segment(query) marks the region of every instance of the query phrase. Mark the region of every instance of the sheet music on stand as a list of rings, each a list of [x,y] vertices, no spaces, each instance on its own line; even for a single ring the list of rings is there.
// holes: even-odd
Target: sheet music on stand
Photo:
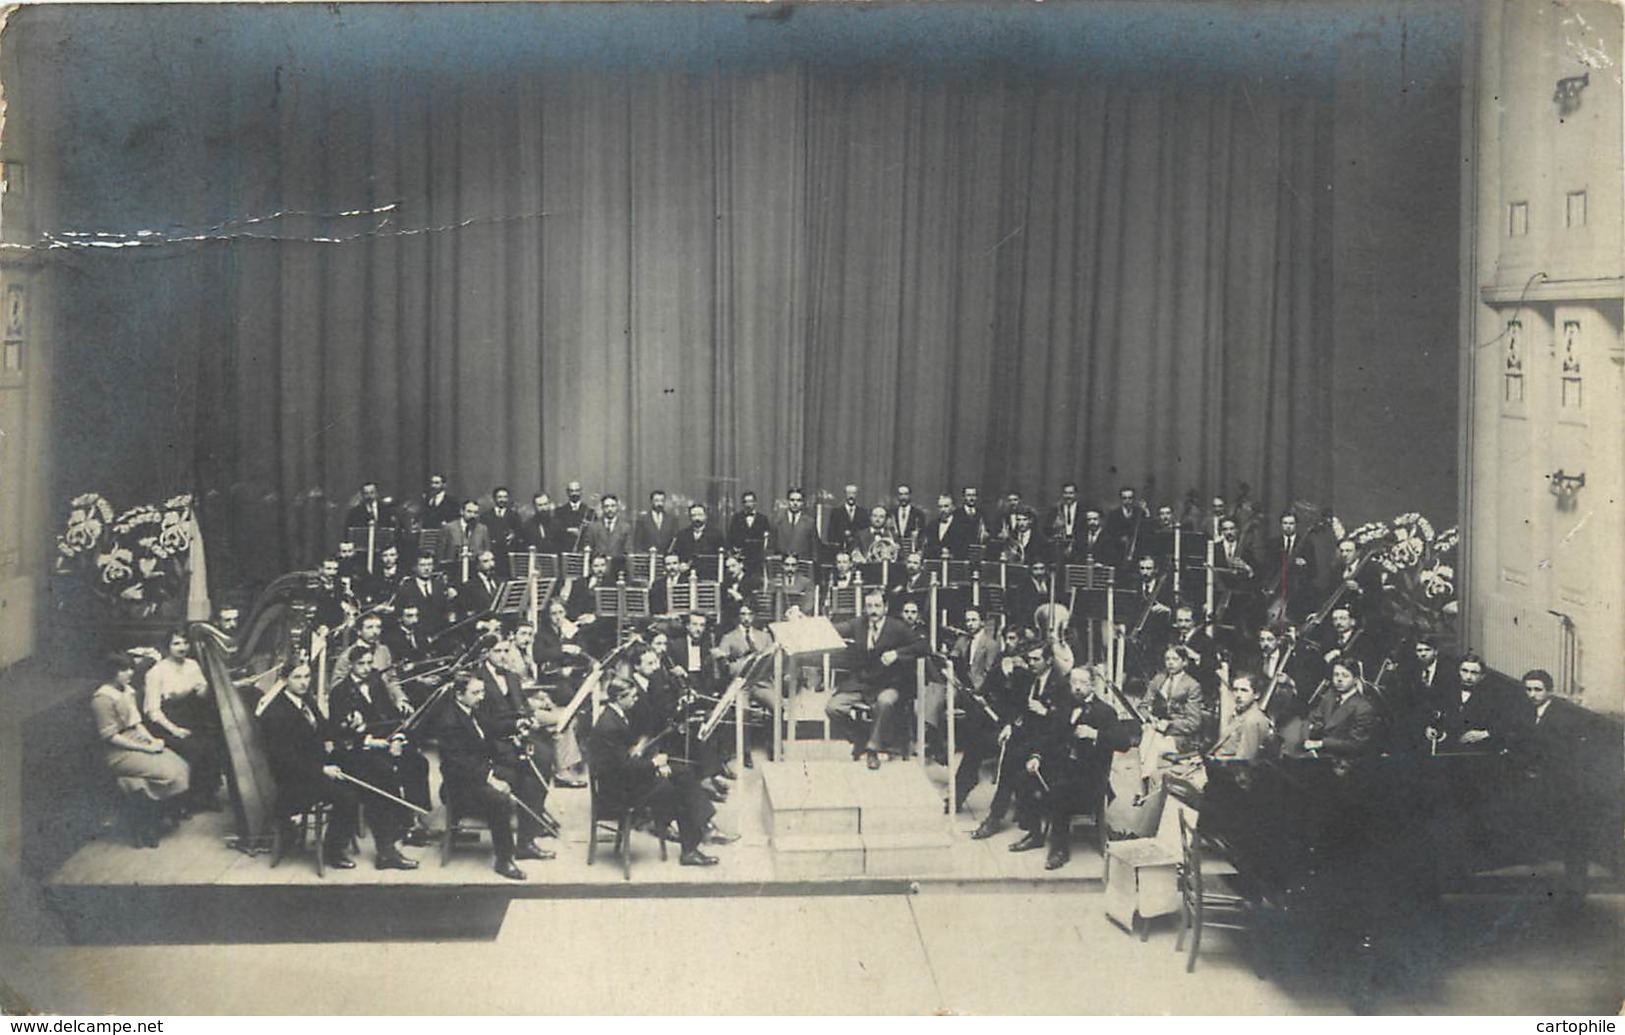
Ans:
[[[1070,593],[1105,589],[1115,584],[1115,570],[1109,565],[1097,563],[1084,563],[1080,564],[1067,564],[1064,569],[1063,592]]]
[[[536,590],[535,608],[539,611],[546,607],[552,596],[558,584],[558,580],[551,578],[537,578],[534,583]],[[511,581],[508,585],[518,585],[522,587],[522,601],[520,609],[528,612],[530,603],[528,596],[531,583],[529,579]]]
[[[845,640],[826,616],[811,616],[790,620],[772,622],[769,627],[778,647],[789,656],[844,650],[847,645]]]

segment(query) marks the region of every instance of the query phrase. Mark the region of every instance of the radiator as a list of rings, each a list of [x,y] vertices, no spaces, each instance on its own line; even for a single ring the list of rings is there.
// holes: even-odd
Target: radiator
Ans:
[[[1479,648],[1489,666],[1516,679],[1530,669],[1546,669],[1559,681],[1557,692],[1565,696],[1573,695],[1575,673],[1565,671],[1567,636],[1561,619],[1543,608],[1531,608],[1498,595],[1491,595],[1486,602]]]

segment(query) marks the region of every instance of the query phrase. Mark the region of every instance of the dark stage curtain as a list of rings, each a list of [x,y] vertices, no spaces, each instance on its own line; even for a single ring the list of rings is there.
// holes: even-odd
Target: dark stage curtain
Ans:
[[[198,150],[210,188],[236,217],[279,212],[274,240],[238,240],[187,260],[206,270],[175,303],[209,310],[188,375],[174,384],[176,411],[200,414],[177,471],[199,472],[212,560],[223,580],[264,579],[330,549],[355,486],[367,477],[408,498],[438,469],[465,495],[508,483],[521,500],[574,478],[638,504],[656,486],[703,500],[755,489],[769,502],[794,483],[832,492],[855,480],[873,497],[906,479],[923,498],[952,482],[1046,498],[1069,477],[1102,498],[1127,481],[1163,500],[1250,483],[1266,505],[1323,497],[1328,486],[1330,105],[1325,98],[1251,80],[1131,90],[1110,83],[993,73],[957,78],[786,65],[769,71],[600,73],[543,67],[493,84],[463,69],[349,77],[308,67],[243,72],[211,117],[227,146]],[[82,259],[95,266],[137,261],[112,254]],[[338,216],[397,202],[388,214]]]

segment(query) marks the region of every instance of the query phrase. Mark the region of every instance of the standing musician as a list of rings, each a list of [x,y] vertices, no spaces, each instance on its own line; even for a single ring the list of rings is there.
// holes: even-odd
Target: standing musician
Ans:
[[[375,481],[367,481],[360,486],[358,503],[350,508],[346,513],[344,524],[346,529],[373,526],[383,529],[394,527],[396,520],[393,506],[387,501],[380,499],[378,486]]]
[[[1070,558],[1077,535],[1082,529],[1077,483],[1069,481],[1061,485],[1059,501],[1050,510],[1046,518],[1045,529],[1056,549],[1056,560],[1063,564]]]
[[[492,548],[490,530],[481,522],[480,505],[476,499],[468,499],[462,505],[460,518],[443,524],[439,550],[440,563],[456,563],[466,556],[472,560]],[[460,579],[462,574],[459,569],[456,576]]]
[[[725,542],[722,533],[709,525],[707,508],[701,503],[694,503],[689,508],[689,525],[680,532],[673,541],[672,551],[692,567],[698,558],[709,557],[723,553],[725,549]],[[714,567],[710,569],[714,575]]]
[[[663,557],[672,553],[672,545],[678,534],[677,520],[666,511],[667,495],[663,489],[655,489],[649,495],[649,507],[647,513],[638,516],[632,537],[631,546],[633,551],[641,554],[653,551]]]
[[[674,783],[669,754],[654,741],[639,738],[628,715],[637,707],[640,691],[636,680],[615,680],[609,687],[609,701],[594,724],[589,745],[589,758],[599,794],[605,800],[596,807],[603,812],[640,807],[648,808],[657,830],[664,831],[673,821],[677,824],[681,849],[679,863],[686,866],[714,866],[719,860],[701,850],[715,808],[696,782]]]
[[[1296,515],[1288,510],[1280,516],[1280,537],[1272,541],[1261,577],[1267,580],[1267,589],[1272,599],[1272,611],[1276,611],[1297,622],[1310,613],[1314,605],[1314,589],[1318,575],[1314,551],[1308,536],[1300,534]]]
[[[917,544],[924,538],[928,521],[925,511],[912,503],[912,489],[908,484],[901,484],[896,487],[896,502],[890,513],[892,527],[903,544]]]
[[[1345,594],[1343,598],[1370,611],[1374,610],[1380,600],[1382,591],[1382,572],[1379,566],[1362,557],[1354,540],[1346,537],[1337,543],[1337,557],[1331,573],[1331,590],[1341,585]]]
[[[748,491],[741,495],[741,510],[731,518],[726,539],[730,548],[740,553],[745,564],[749,567],[759,567],[765,559],[765,543],[769,530],[769,519],[758,511],[758,499],[756,493]]]
[[[553,537],[559,552],[574,552],[581,547],[584,526],[594,521],[597,516],[594,510],[583,501],[583,485],[575,479],[566,485],[566,501],[553,510]]]
[[[1073,555],[1083,563],[1115,565],[1115,556],[1111,549],[1111,542],[1106,534],[1102,514],[1098,509],[1090,508],[1084,512],[1084,528],[1074,544]]]
[[[1097,562],[1110,564],[1114,566],[1130,563],[1138,551],[1143,523],[1149,526],[1149,515],[1143,501],[1139,500],[1134,487],[1125,485],[1119,489],[1119,505],[1104,517],[1103,529],[1108,545],[1106,556],[1096,557]]]
[[[427,811],[430,806],[427,760],[396,729],[405,716],[388,693],[379,674],[373,669],[373,649],[360,643],[347,651],[348,677],[334,685],[329,698],[329,732],[336,746],[335,759],[348,774]],[[365,814],[377,846],[377,868],[415,870],[418,863],[401,855],[394,845],[405,837],[413,845],[427,844],[427,832],[420,827],[414,829],[405,809],[383,797],[369,794]]]
[[[430,475],[427,488],[422,497],[417,516],[418,526],[425,529],[436,529],[457,518],[459,511],[459,506],[449,493],[447,480],[443,474],[435,473]]]
[[[519,540],[515,548],[521,550],[534,549],[537,554],[558,554],[562,548],[555,536],[551,500],[545,492],[538,492],[533,497],[532,512],[522,522]]]
[[[804,513],[805,493],[800,487],[793,487],[788,491],[786,509],[774,518],[770,526],[772,547],[775,552],[810,563],[816,560],[819,541],[815,521]]]
[[[515,767],[511,750],[504,750],[497,735],[485,727],[477,712],[487,689],[477,674],[460,672],[453,679],[453,702],[439,735],[443,793],[451,811],[484,819],[491,829],[495,858],[495,873],[512,880],[524,880],[526,875],[515,863],[515,859],[549,860],[555,854],[534,844],[546,791],[529,767]],[[516,810],[520,816],[520,835],[516,845],[512,817]]]
[[[829,514],[825,537],[825,541],[839,550],[850,550],[853,545],[853,540],[858,531],[869,524],[868,513],[857,500],[858,486],[849,484],[844,487],[844,498],[841,505],[832,509]]]
[[[1215,569],[1216,613],[1221,620],[1251,625],[1259,619],[1255,582],[1259,564],[1241,540],[1239,526],[1233,518],[1226,516],[1218,519],[1218,536],[1214,542],[1213,559]]]
[[[1037,537],[1033,528],[1033,513],[1027,509],[1018,509],[1008,518],[1009,526],[1009,535],[1005,538],[1001,556],[1006,563],[1025,564],[1034,559],[1041,550],[1048,551]]]
[[[330,809],[321,847],[325,865],[337,869],[354,869],[346,850],[358,827],[358,790],[343,780],[342,770],[333,754],[333,741],[325,722],[318,718],[310,700],[311,668],[308,662],[295,659],[285,664],[281,670],[282,692],[274,696],[259,717],[267,760],[277,789],[275,821],[288,830],[293,815],[325,802]],[[375,858],[382,869],[399,855],[386,831],[382,837],[374,825]]]
[[[853,758],[864,758],[870,770],[878,769],[892,739],[891,717],[904,696],[914,694],[914,667],[910,662],[924,654],[924,644],[901,619],[886,617],[886,596],[878,589],[865,593],[863,618],[840,622],[836,628],[851,642],[847,652],[853,677],[852,684],[832,694],[825,711],[835,728],[843,730],[853,743]],[[861,705],[872,712],[866,736],[853,709]]]
[[[922,536],[921,551],[928,556],[936,558],[949,554],[963,557],[965,544],[969,541],[969,533],[961,530],[967,527],[958,521],[959,514],[951,495],[944,493],[937,497],[937,512],[935,518],[926,525]]]
[[[1024,510],[1019,491],[1012,489],[1007,491],[996,507],[993,519],[989,524],[989,538],[1007,543],[1015,533],[1015,516]]]
[[[613,494],[604,494],[600,504],[601,510],[599,519],[584,526],[583,546],[595,557],[604,557],[608,559],[610,573],[619,571],[631,547],[633,536],[632,524],[621,514],[618,497]]]
[[[504,579],[510,577],[509,554],[519,548],[522,539],[523,527],[521,516],[514,507],[510,489],[504,486],[493,488],[491,509],[485,512],[482,519],[488,530],[491,550],[496,554],[498,575]]]
[[[979,491],[974,485],[962,488],[960,505],[956,513],[953,541],[943,544],[956,557],[965,557],[968,553],[968,547],[985,543],[990,535],[984,518],[979,509]]]
[[[1041,723],[1057,706],[1063,692],[1060,687],[1068,669],[1066,651],[1056,650],[1059,630],[1053,630],[1048,650],[1041,640],[1026,641],[1020,648],[1025,662],[1004,669],[1004,678],[1009,683],[1000,694],[997,687],[989,688],[1001,676],[1001,669],[990,673],[983,695],[1005,722],[996,735],[999,751],[996,775],[997,787],[987,815],[971,835],[973,839],[986,839],[1000,830],[1011,803],[1016,801],[1018,823],[1031,835],[1039,818],[1032,813],[1030,800],[1016,798],[1018,775],[1038,737]],[[1035,841],[1025,837],[1010,848],[1014,851],[1026,851],[1044,844],[1041,832]]]
[[[1057,707],[1039,721],[1019,778],[1019,793],[1027,800],[1028,834],[1010,847],[1013,852],[1047,845],[1046,870],[1058,869],[1069,861],[1071,818],[1077,814],[1097,813],[1103,807],[1113,754],[1132,743],[1132,730],[1118,719],[1116,710],[1098,694],[1104,677],[1089,666],[1078,666],[1068,674],[1069,697],[1058,700]]]

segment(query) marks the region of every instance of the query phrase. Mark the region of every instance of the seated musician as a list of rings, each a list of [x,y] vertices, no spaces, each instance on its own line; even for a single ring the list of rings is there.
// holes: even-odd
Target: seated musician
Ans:
[[[1344,758],[1362,757],[1375,752],[1379,721],[1375,706],[1366,694],[1361,671],[1357,662],[1340,658],[1331,662],[1328,685],[1310,708],[1307,718],[1303,751],[1311,755]]]
[[[738,621],[741,608],[751,599],[759,584],[759,575],[748,572],[743,557],[738,553],[730,553],[724,560],[723,576],[720,587],[720,592],[723,626],[729,627]]]
[[[1025,564],[1035,559],[1038,554],[1046,550],[1047,546],[1039,539],[1034,530],[1033,512],[1029,509],[1016,509],[1009,519],[1009,535],[1003,539],[1001,557],[1007,563]]]
[[[1007,626],[993,642],[993,650],[986,649],[985,642],[992,627],[981,623],[980,612],[973,608],[966,611],[965,622],[968,631],[974,620],[980,628],[974,633],[969,655],[968,682],[962,682],[960,689],[966,693],[962,717],[956,728],[956,746],[963,751],[954,779],[957,810],[962,810],[970,793],[980,783],[982,763],[997,758],[1000,744],[1010,736],[1006,732],[1016,715],[1011,695],[1012,677],[1022,666],[1022,636],[1018,626]]]
[[[259,717],[265,754],[277,789],[275,821],[283,826],[288,839],[292,839],[291,816],[325,802],[330,808],[321,848],[326,866],[337,869],[353,869],[355,865],[346,852],[358,824],[358,790],[343,779],[343,771],[333,753],[333,738],[326,722],[318,718],[309,696],[312,673],[309,663],[298,659],[282,666],[282,689],[267,703]],[[376,859],[382,864],[397,855],[387,829],[381,838],[374,827]]]
[[[798,605],[805,612],[811,611],[813,583],[810,573],[804,568],[799,557],[794,554],[788,554],[783,559],[783,574],[771,587],[776,592],[783,592],[785,610]]]
[[[1468,651],[1458,664],[1458,679],[1443,686],[1434,698],[1432,712],[1425,734],[1441,751],[1495,752],[1505,747],[1527,706],[1513,694],[1484,684],[1486,668],[1481,656]]]
[[[1264,755],[1270,749],[1274,736],[1273,724],[1258,703],[1258,697],[1254,675],[1240,672],[1231,679],[1230,688],[1234,703],[1234,713],[1226,729],[1221,732],[1220,738],[1209,753],[1212,758],[1228,761],[1253,761]]]
[[[737,623],[718,643],[717,649],[719,661],[727,678],[731,679],[741,675],[756,653],[772,649],[774,638],[769,630],[757,627],[755,609],[747,602],[740,609]],[[774,681],[771,668],[764,668],[760,675],[745,690],[752,700],[771,710],[777,698],[777,687]],[[742,764],[748,768],[754,766],[748,735]]]
[[[867,513],[867,523],[852,532],[850,551],[853,555],[850,559],[858,563],[895,562],[901,554],[902,544],[897,530],[887,509],[882,506],[874,506]]]
[[[932,584],[931,573],[925,569],[923,553],[916,551],[911,551],[905,555],[903,569],[894,575],[894,583],[891,591],[898,594],[915,593],[925,594]]]
[[[1376,642],[1364,629],[1359,612],[1354,604],[1338,603],[1331,611],[1329,617],[1330,628],[1320,640],[1318,653],[1327,665],[1340,658],[1354,663],[1368,675],[1374,675],[1381,661],[1382,652]]]
[[[861,583],[861,574],[856,567],[850,553],[843,551],[836,554],[834,560],[834,567],[824,585],[824,595],[826,602],[832,598],[835,590],[853,587]]]
[[[1147,686],[1144,711],[1149,718],[1140,743],[1142,794],[1149,796],[1160,791],[1163,778],[1177,757],[1191,755],[1200,750],[1204,720],[1202,687],[1189,670],[1195,662],[1191,652],[1183,646],[1171,645],[1163,653],[1163,671],[1151,679]]]
[[[492,550],[484,550],[477,555],[474,573],[458,589],[457,604],[458,619],[466,619],[489,612],[495,605],[502,584],[497,568],[497,556]]]
[[[363,608],[376,608],[389,609],[406,574],[399,563],[399,550],[394,544],[381,549],[374,571],[362,575],[359,581],[359,602]]]
[[[714,866],[719,860],[701,850],[715,807],[696,782],[674,783],[669,754],[635,732],[629,718],[639,699],[639,684],[632,680],[616,680],[609,685],[609,700],[594,725],[589,743],[589,760],[601,800],[596,807],[603,812],[626,808],[648,808],[658,830],[663,831],[674,821],[679,832],[681,866]]]
[[[1527,804],[1522,810],[1509,810],[1531,818],[1519,833],[1530,840],[1555,850],[1565,864],[1564,892],[1584,894],[1588,871],[1586,826],[1580,819],[1584,812],[1574,807],[1577,796],[1584,794],[1584,750],[1593,716],[1582,707],[1554,696],[1554,679],[1548,671],[1537,669],[1524,673],[1521,681],[1529,709],[1508,740],[1510,756],[1528,771],[1529,777],[1517,791]]]
[[[1215,642],[1197,618],[1198,609],[1188,605],[1181,605],[1174,608],[1170,629],[1164,650],[1170,647],[1181,647],[1186,653],[1189,673],[1206,691],[1216,690],[1218,675],[1218,657]]]
[[[984,697],[1005,722],[996,735],[998,749],[995,793],[987,814],[971,836],[975,839],[989,838],[1000,829],[1013,801],[1017,806],[1017,821],[1030,836],[1041,819],[1033,810],[1034,800],[1016,795],[1019,776],[1048,716],[1060,706],[1065,693],[1062,687],[1070,667],[1070,655],[1054,635],[1047,647],[1041,639],[1024,640],[1020,647],[1021,663],[1009,667],[1005,687],[992,686],[1000,679],[1000,670],[993,671],[984,687]],[[1044,844],[1041,834],[1036,840],[1023,838],[1010,847],[1014,851],[1027,851]]]
[[[853,681],[833,694],[825,709],[833,725],[853,741],[853,758],[865,758],[869,769],[878,769],[893,740],[892,715],[904,696],[914,694],[915,672],[912,662],[924,653],[924,644],[902,620],[887,617],[885,594],[875,589],[865,594],[863,618],[840,622],[836,628],[852,642],[847,652]],[[866,705],[871,713],[866,732],[853,711],[858,705]]]
[[[537,627],[527,619],[521,619],[513,623],[511,631],[507,634],[506,639],[513,647],[517,655],[517,667],[516,671],[527,688],[536,686],[539,682],[539,669],[535,657]]]
[[[1298,693],[1298,682],[1293,673],[1305,666],[1283,641],[1283,630],[1265,625],[1257,633],[1257,650],[1244,656],[1238,667],[1248,672],[1257,674],[1256,688],[1259,708],[1272,723],[1279,741],[1296,747],[1303,739],[1302,725],[1306,707]]]
[[[184,796],[189,786],[190,772],[187,763],[161,739],[153,735],[143,723],[133,683],[137,665],[128,654],[113,654],[105,667],[106,680],[92,694],[91,703],[105,764],[132,808],[133,839],[138,847],[157,847],[163,823],[163,803]]]
[[[696,710],[694,692],[681,668],[671,662],[671,640],[664,632],[654,634],[649,646],[633,650],[630,678],[638,685],[638,704],[628,715],[635,733],[641,737],[663,737],[662,746],[668,752],[683,759],[674,769],[674,778],[679,784],[695,783],[710,801],[721,803],[727,800],[729,789],[721,779],[721,769],[716,750],[710,742],[702,743],[689,737],[691,713]]]
[[[495,856],[495,873],[512,880],[524,880],[526,875],[515,863],[516,859],[549,860],[554,854],[534,844],[546,791],[529,767],[516,767],[512,750],[504,750],[498,735],[485,727],[477,712],[486,692],[485,683],[474,673],[460,672],[453,679],[453,707],[447,709],[439,737],[443,795],[454,812],[481,818],[490,826]],[[512,820],[516,810],[521,818],[520,835],[516,845]]]
[[[668,553],[664,558],[663,566],[664,574],[650,587],[650,610],[655,615],[672,615],[676,614],[673,602],[676,595],[672,590],[689,584],[689,564],[675,553]]]
[[[709,525],[707,508],[701,503],[692,503],[689,508],[689,524],[674,539],[671,550],[693,567],[699,558],[709,558],[724,552],[725,542],[722,532]],[[714,578],[715,568],[709,567],[707,572]]]
[[[213,811],[219,808],[216,797],[223,770],[225,751],[221,723],[213,694],[197,661],[189,656],[191,645],[186,631],[177,628],[167,637],[165,654],[146,671],[143,681],[142,710],[149,729],[186,762],[190,771],[189,788],[180,805],[182,811]]]
[[[394,622],[384,629],[383,645],[388,649],[392,665],[405,668],[424,660],[428,655],[427,638],[422,634],[420,606],[410,603],[400,609]]]
[[[1341,586],[1345,594],[1345,598],[1373,615],[1382,595],[1382,568],[1374,562],[1362,559],[1356,543],[1353,539],[1345,538],[1337,543],[1337,557],[1332,569],[1330,577],[1333,588]]]
[[[422,554],[416,560],[413,574],[401,582],[396,595],[396,606],[401,609],[411,606],[417,606],[421,619],[423,637],[431,637],[439,633],[449,622],[451,604],[457,593],[436,570],[436,563],[433,554]]]
[[[406,701],[397,674],[393,669],[395,662],[394,656],[384,637],[384,626],[382,615],[370,614],[360,620],[355,647],[369,648],[371,655],[371,670],[381,680],[389,698],[400,709],[406,708]],[[354,653],[354,649],[341,653],[335,662],[331,677],[335,686],[349,677],[350,671],[350,660]]]
[[[337,629],[359,612],[359,603],[353,590],[351,578],[342,574],[338,558],[326,558],[321,561],[314,586],[316,623],[331,629]]]
[[[1005,598],[1005,611],[1010,620],[1020,625],[1032,624],[1038,607],[1057,599],[1062,599],[1051,577],[1048,563],[1040,558],[1031,562],[1028,574],[1024,577],[1018,577],[1007,588]]]
[[[1131,745],[1132,733],[1118,718],[1115,709],[1100,697],[1103,677],[1088,666],[1079,666],[1068,674],[1069,699],[1060,699],[1054,709],[1040,721],[1023,764],[1018,793],[1028,799],[1027,835],[1010,847],[1013,852],[1048,845],[1045,869],[1053,870],[1065,865],[1070,857],[1070,821],[1074,815],[1096,813],[1102,809],[1114,753]]]
[[[347,539],[339,542],[336,561],[339,575],[342,579],[347,580],[347,584],[359,600],[362,579],[366,574],[366,559],[357,549],[356,543]]]
[[[1441,658],[1436,642],[1431,636],[1421,636],[1413,645],[1409,657],[1402,658],[1383,695],[1387,720],[1384,741],[1385,749],[1397,754],[1424,754],[1430,747],[1426,732],[1439,691],[1456,666],[1451,661]]]
[[[539,680],[545,686],[556,679],[556,696],[550,699],[553,705],[566,705],[579,686],[582,677],[593,661],[576,639],[578,628],[568,617],[564,603],[556,597],[548,602],[545,619],[536,633],[533,650]],[[585,741],[586,721],[578,712],[567,729],[555,731],[555,787],[577,788],[586,787],[586,766],[580,745]]]
[[[719,654],[715,639],[709,628],[709,618],[705,613],[694,611],[684,617],[683,634],[670,643],[666,655],[672,665],[685,674],[692,688],[701,695],[711,696],[716,692],[718,680],[717,661]]]
[[[373,649],[367,644],[355,644],[345,653],[347,676],[333,685],[329,697],[328,712],[340,764],[353,775],[426,811],[431,807],[428,779],[428,762],[419,749],[396,731],[409,713],[403,698],[392,697],[373,661]],[[427,830],[420,821],[414,825],[409,811],[385,799],[368,796],[366,814],[370,824],[376,819],[382,822],[372,827],[376,836],[383,837],[392,845],[402,839],[415,846],[428,843]],[[379,868],[413,869],[416,864],[406,865],[387,852],[379,861]]]

